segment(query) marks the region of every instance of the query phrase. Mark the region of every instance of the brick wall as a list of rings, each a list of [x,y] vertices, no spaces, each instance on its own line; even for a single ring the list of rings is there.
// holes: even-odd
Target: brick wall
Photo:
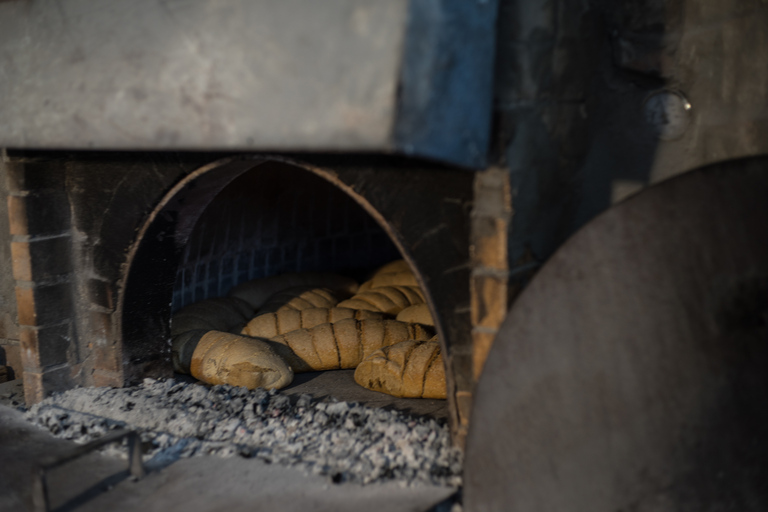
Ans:
[[[5,378],[10,380],[20,378],[23,373],[23,367],[21,359],[21,349],[15,297],[15,282],[12,270],[12,264],[11,247],[9,237],[8,209],[6,201],[0,201],[0,266],[3,270],[0,274],[0,366],[6,366]],[[0,196],[5,197],[7,193],[7,181],[5,177],[4,163],[5,159],[4,152],[0,157]]]
[[[50,162],[23,159],[5,160],[3,166],[7,189],[7,215],[9,226],[12,273],[15,284],[15,298],[18,314],[18,334],[21,370],[28,402],[36,402],[44,396],[44,389],[70,387],[70,369],[68,363],[68,353],[72,336],[72,291],[70,210],[64,187],[64,173]],[[5,308],[4,315],[10,314],[10,308]]]

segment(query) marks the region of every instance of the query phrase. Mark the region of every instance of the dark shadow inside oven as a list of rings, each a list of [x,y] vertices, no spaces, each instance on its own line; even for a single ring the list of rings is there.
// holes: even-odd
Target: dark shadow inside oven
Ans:
[[[224,296],[233,287],[245,281],[291,272],[317,271],[342,273],[361,280],[369,270],[402,257],[389,237],[370,215],[349,196],[334,185],[308,171],[295,167],[262,165],[237,177],[217,195],[201,215],[188,240],[177,272],[173,295],[173,310],[206,298]]]

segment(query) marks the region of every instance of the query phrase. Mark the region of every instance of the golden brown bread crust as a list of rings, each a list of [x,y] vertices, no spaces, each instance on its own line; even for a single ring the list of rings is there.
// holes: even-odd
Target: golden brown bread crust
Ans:
[[[425,302],[420,304],[416,304],[408,307],[399,312],[396,318],[397,320],[412,323],[416,323],[424,325],[434,326],[434,321],[428,306]]]
[[[385,286],[399,285],[408,286],[419,286],[419,285],[409,265],[406,261],[401,259],[389,263],[381,267],[374,272],[369,280],[362,283],[356,293],[361,293],[378,287]]]
[[[360,293],[364,292],[369,291],[372,289],[372,284],[373,284],[372,280],[370,280],[362,283],[359,287],[356,293]]]
[[[414,274],[410,270],[402,272],[388,273],[376,275],[369,281],[368,281],[370,289],[374,289],[386,286],[413,286],[418,287],[419,285]]]
[[[365,388],[403,398],[423,398],[446,399],[445,375],[439,343],[434,338],[428,341],[409,340],[377,350],[358,365],[355,372],[355,381]]]
[[[424,382],[424,389],[422,395],[423,398],[441,399],[446,399],[447,394],[444,365],[441,354],[433,360],[427,371]]]
[[[331,308],[312,308],[301,310],[281,310],[271,313],[260,314],[249,321],[241,330],[240,334],[257,337],[270,338],[298,329],[308,329],[324,323],[335,323],[341,320],[350,319],[362,320],[367,319],[384,319],[384,314],[365,310],[357,310],[346,308],[333,307]]]
[[[400,284],[401,285],[411,285],[411,282],[384,282],[392,279],[389,277],[383,277],[392,274],[408,274],[413,275],[409,265],[405,260],[401,259],[386,264],[379,268],[372,274],[370,279],[361,284],[356,293],[360,293],[371,290],[377,282],[381,285],[385,284],[390,285]],[[409,278],[401,275],[401,278],[409,279]],[[414,281],[413,286],[419,286]],[[377,277],[380,280],[376,281]]]
[[[190,367],[191,376],[210,384],[226,384],[254,389],[259,387],[278,389],[287,385],[292,381],[293,373],[291,369],[281,357],[276,354],[265,340],[250,338],[220,331],[208,331],[199,340],[192,356]]]
[[[253,311],[247,303],[241,299],[234,297],[225,297],[221,298],[207,299],[184,307],[174,314],[171,321],[172,359],[174,370],[181,373],[188,373],[192,354],[202,335],[208,331],[228,331],[232,328],[241,324],[252,315]]]
[[[384,320],[370,319],[364,320],[346,319],[333,323],[320,324],[310,329],[298,329],[270,339],[274,343],[282,345],[290,350],[274,347],[278,354],[284,357],[294,372],[355,368],[361,361],[380,348],[411,339],[426,340],[434,335],[432,330],[418,324],[410,324],[393,320]]]

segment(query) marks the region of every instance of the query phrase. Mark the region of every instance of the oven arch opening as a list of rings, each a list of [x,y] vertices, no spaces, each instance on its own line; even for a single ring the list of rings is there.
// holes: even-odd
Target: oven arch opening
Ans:
[[[420,281],[439,332],[442,328],[429,289],[410,252],[411,248],[395,226],[360,193],[329,171],[282,160],[241,157],[216,162],[192,172],[167,193],[145,222],[131,251],[118,301],[118,335],[122,346],[124,382],[131,383],[146,377],[169,376],[171,372],[170,351],[170,321],[172,310],[193,301],[225,294],[228,288],[246,280],[287,271],[316,270],[331,271],[351,268],[362,276],[363,271],[401,256],[406,258]],[[297,227],[296,215],[306,218],[315,207],[292,209],[306,200],[317,201],[321,194],[326,194],[326,207],[330,198],[342,205],[340,209],[324,209],[330,223],[345,217],[338,212],[354,212],[347,216],[348,225],[345,236],[329,237],[337,246],[330,257],[336,264],[330,265],[320,246],[328,241],[307,244],[307,232],[295,237],[287,236],[268,247],[243,249],[243,226],[232,226],[238,209],[253,220],[277,208],[278,212],[268,228],[263,223],[244,238],[279,237],[279,232],[296,234],[289,228]],[[203,253],[203,261],[196,257],[206,243],[216,245],[216,237],[228,240],[221,251]],[[242,204],[251,189],[264,203],[246,207]],[[205,230],[215,226],[217,215],[226,217],[223,235],[215,229],[206,235]],[[350,264],[351,256],[342,256],[345,246],[365,260],[358,265]],[[354,239],[368,236],[369,250],[365,253]],[[449,399],[451,386],[450,365],[445,364]],[[291,253],[296,251],[313,257],[291,259]],[[286,197],[294,206],[280,206]],[[239,206],[227,203],[229,199],[241,202]],[[195,226],[208,226],[196,232]],[[241,230],[233,237],[233,229]]]

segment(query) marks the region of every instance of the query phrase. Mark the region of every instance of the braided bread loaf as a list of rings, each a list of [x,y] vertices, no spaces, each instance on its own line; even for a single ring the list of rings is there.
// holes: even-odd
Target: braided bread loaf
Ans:
[[[446,389],[444,368],[439,344],[436,337],[428,341],[408,340],[381,348],[363,360],[356,368],[355,379],[358,384],[369,389],[400,397],[415,398],[446,398]],[[415,277],[407,263],[402,259],[386,265],[375,272],[371,279],[360,286],[357,295],[339,304],[341,306],[367,308],[366,302],[378,310],[397,315],[397,320],[409,323],[434,326],[434,321]],[[404,303],[393,300],[391,288],[402,292],[405,287],[417,290],[421,299],[398,309]],[[385,295],[394,305],[390,305],[381,295]]]
[[[350,298],[339,303],[335,293],[348,296],[357,289],[356,282],[330,274],[288,274],[241,285],[232,291],[230,297],[207,300],[187,306],[174,315],[172,327],[173,356],[174,368],[211,384],[229,384],[237,386],[279,388],[291,383],[293,372],[355,368],[355,381],[366,388],[402,397],[446,398],[445,377],[439,344],[430,325],[434,324],[422,293],[406,262],[399,260],[383,267]],[[261,308],[259,315],[249,320],[256,308]],[[396,320],[387,320],[385,315],[398,315]]]
[[[272,313],[260,314],[249,321],[241,330],[240,334],[256,337],[271,338],[298,329],[308,329],[324,323],[333,323],[347,319],[353,319],[357,320],[372,319],[384,320],[384,315],[377,312],[336,307],[328,308],[321,308],[317,307],[300,310],[288,309],[282,309]]]
[[[425,325],[434,326],[434,321],[428,306],[426,303],[421,303],[410,306],[400,311],[396,316],[396,320],[400,321]]]
[[[373,276],[370,280],[363,283],[358,290],[358,293],[386,286],[410,286],[417,287],[419,286],[415,276],[411,271],[403,271],[405,272],[386,273]]]
[[[359,293],[370,290],[377,287],[398,285],[409,286],[418,286],[418,283],[410,267],[406,261],[401,259],[389,263],[376,270],[370,279],[362,284],[356,292]]]
[[[428,341],[409,340],[378,349],[357,366],[354,376],[357,383],[365,388],[403,398],[423,398],[446,399],[445,373],[439,344],[436,337]]]
[[[351,318],[331,323],[321,324],[311,328],[294,330],[270,339],[270,343],[276,353],[285,359],[294,372],[355,368],[361,361],[380,348],[411,339],[422,340],[429,339],[434,334],[428,327],[391,320],[380,320],[376,319],[356,320]]]

